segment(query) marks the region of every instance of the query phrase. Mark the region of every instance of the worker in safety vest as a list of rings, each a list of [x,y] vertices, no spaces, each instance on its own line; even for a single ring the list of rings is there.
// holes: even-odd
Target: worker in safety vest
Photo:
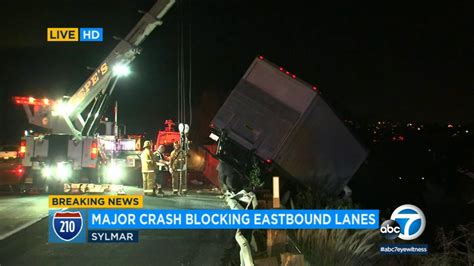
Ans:
[[[164,193],[162,189],[164,180],[165,173],[169,171],[169,163],[168,158],[164,155],[165,150],[165,146],[163,145],[159,145],[158,150],[153,153],[154,157],[154,160],[156,164],[155,172],[156,178],[156,186],[157,190],[154,192],[158,195],[164,195]]]
[[[151,150],[151,142],[149,141],[145,141],[143,147],[144,149],[141,155],[142,174],[143,180],[143,190],[144,194],[149,196],[154,195],[155,178],[154,169],[154,162]]]
[[[187,192],[187,179],[185,165],[185,159],[186,155],[181,146],[180,142],[174,142],[174,149],[171,153],[170,158],[170,172],[172,176],[172,184],[173,194],[185,195]]]

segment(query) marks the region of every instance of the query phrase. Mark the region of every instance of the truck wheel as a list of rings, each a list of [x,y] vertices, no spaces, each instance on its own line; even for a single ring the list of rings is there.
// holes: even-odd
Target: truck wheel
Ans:
[[[102,184],[103,182],[102,177],[98,174],[96,174],[95,181],[96,184]]]
[[[98,184],[102,184],[103,182],[102,171],[102,167],[98,167],[97,169],[91,169],[91,174],[93,177],[94,182],[92,183]]]
[[[23,181],[25,189],[28,190],[25,182],[27,179],[32,181],[31,188],[29,189],[38,190],[40,194],[49,192],[45,191],[45,187],[47,183],[47,179],[46,179],[41,175],[41,171],[37,170],[29,169],[26,174]]]
[[[34,186],[38,189],[39,189],[41,194],[49,194],[50,192],[50,188],[49,184],[50,182],[46,179],[40,179],[42,180],[37,180],[36,184]]]
[[[33,188],[39,190],[39,193],[43,194],[47,194],[49,193],[49,189],[48,180],[40,175],[39,171],[37,171],[33,176]]]
[[[44,194],[49,194],[50,190],[49,191],[49,186],[47,182],[45,182],[45,183],[42,190]]]
[[[45,192],[51,195],[62,194],[64,193],[64,184],[60,182],[56,182],[52,181],[53,182],[46,182],[45,187],[44,185]]]
[[[99,168],[93,169],[82,169],[82,175],[86,177],[89,183],[98,184],[102,184],[102,178],[100,172],[101,174],[101,168],[97,167]]]

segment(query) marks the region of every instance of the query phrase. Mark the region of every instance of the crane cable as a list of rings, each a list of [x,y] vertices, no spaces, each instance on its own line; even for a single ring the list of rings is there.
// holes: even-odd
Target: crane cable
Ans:
[[[181,7],[180,11],[181,23],[180,35],[181,39],[180,45],[181,55],[181,59],[180,63],[181,69],[181,96],[182,118],[182,123],[186,123],[186,108],[185,101],[186,97],[185,90],[185,66],[184,61],[185,63],[184,52],[184,24],[185,20],[184,15],[183,9],[184,11],[184,0],[181,0]]]
[[[184,11],[184,0],[178,0],[177,3],[178,8],[177,37],[178,48],[177,51],[177,72],[178,106],[178,123],[187,123],[187,118],[186,105],[188,104],[189,112],[189,126],[193,125],[192,124],[192,67],[191,30],[191,20],[189,20],[188,31],[188,53],[187,57],[188,61],[188,68],[189,74],[187,82],[185,70],[186,72],[185,41],[185,35],[184,33],[185,29],[184,25],[186,21]],[[186,85],[188,85],[188,91],[186,96]],[[189,103],[186,103],[187,99]]]
[[[189,28],[189,40],[188,44],[189,52],[189,90],[188,94],[189,106],[189,127],[193,126],[192,125],[192,33],[191,28],[192,22],[191,13],[190,11]],[[193,2],[190,2],[190,10],[192,10],[191,7],[191,3]]]
[[[178,96],[177,94],[178,100],[177,105],[178,109],[177,118],[179,124],[181,121],[181,107],[180,103],[181,97],[181,90],[180,86],[181,82],[180,77],[181,72],[180,65],[180,51],[179,47],[180,41],[180,33],[179,35],[180,29],[181,18],[180,13],[180,1],[178,0],[177,3],[178,14],[177,23],[177,88]]]

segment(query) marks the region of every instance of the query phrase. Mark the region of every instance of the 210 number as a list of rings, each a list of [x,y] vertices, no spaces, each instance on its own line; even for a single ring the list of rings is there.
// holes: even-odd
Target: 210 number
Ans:
[[[60,221],[61,225],[60,232],[63,233],[67,233],[74,232],[75,230],[75,225],[74,221]]]

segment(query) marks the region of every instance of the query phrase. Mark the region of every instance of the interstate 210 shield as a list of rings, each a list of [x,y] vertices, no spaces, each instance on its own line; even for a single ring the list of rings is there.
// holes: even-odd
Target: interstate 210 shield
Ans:
[[[71,241],[75,239],[81,233],[83,226],[83,220],[82,213],[78,211],[73,212],[69,211],[65,212],[55,212],[52,218],[52,224],[53,230],[56,236],[60,239],[64,241]]]

